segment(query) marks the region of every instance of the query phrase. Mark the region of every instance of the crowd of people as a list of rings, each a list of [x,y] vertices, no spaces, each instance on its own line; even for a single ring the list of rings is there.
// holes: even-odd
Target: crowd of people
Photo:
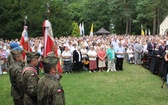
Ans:
[[[165,82],[167,79],[167,72],[168,50],[168,37],[166,36],[154,35],[156,36],[147,36],[125,35],[103,35],[99,36],[95,36],[67,37],[54,38],[55,43],[52,47],[52,51],[46,55],[48,55],[47,57],[43,57],[44,42],[42,37],[36,38],[30,38],[29,43],[32,50],[32,53],[27,52],[27,62],[28,66],[24,67],[23,59],[21,57],[21,46],[19,46],[19,39],[9,41],[7,40],[0,42],[0,73],[1,75],[3,70],[7,70],[9,72],[11,79],[11,83],[17,84],[17,79],[13,79],[12,75],[14,70],[12,69],[23,69],[23,70],[18,77],[22,78],[24,89],[23,87],[24,99],[26,100],[24,105],[28,105],[26,103],[29,103],[29,99],[33,102],[37,103],[37,101],[42,102],[45,95],[45,92],[49,93],[53,95],[51,91],[45,90],[48,88],[52,89],[54,87],[59,87],[56,92],[63,93],[63,90],[59,84],[60,77],[62,72],[66,74],[75,73],[79,73],[83,70],[90,72],[88,73],[101,72],[109,72],[122,71],[127,69],[125,67],[123,70],[123,64],[124,58],[129,64],[139,65],[143,65],[154,74],[157,74],[165,78]],[[39,80],[38,73],[38,68],[42,68],[41,63],[43,66],[44,72],[46,73],[45,77]],[[46,81],[53,79],[52,83],[56,81],[55,86],[47,87],[50,86]],[[60,102],[64,105],[64,96],[62,93],[60,96],[63,101]],[[13,101],[17,103],[17,102],[21,97],[19,96]],[[12,85],[13,89],[17,92],[17,88],[20,88]],[[42,87],[40,86],[44,86],[44,88],[40,88],[40,93],[37,87]],[[9,59],[12,54],[13,62]],[[17,46],[13,44],[13,43],[17,43]],[[60,64],[61,68],[57,65]],[[52,99],[48,99],[49,102]],[[35,105],[32,102],[31,105]],[[18,65],[18,67],[14,66]],[[32,99],[36,99],[35,101]]]
[[[119,35],[115,36],[111,35],[103,35],[101,36],[85,36],[77,38],[78,37],[65,37],[55,38],[56,48],[57,50],[58,48],[58,55],[61,60],[61,64],[65,73],[69,73],[73,72],[77,73],[82,71],[80,70],[87,70],[91,73],[93,72],[100,71],[99,72],[107,70],[108,73],[110,71],[123,70],[123,59],[125,58],[128,62],[136,65],[140,65],[145,62],[141,59],[148,59],[146,68],[151,70],[153,74],[154,73],[158,73],[158,68],[151,66],[154,62],[155,61],[159,61],[153,58],[164,58],[164,51],[165,53],[167,43],[166,36],[161,36],[157,35],[153,36],[142,36],[126,35],[128,36]],[[2,65],[5,64],[6,60],[10,53],[10,46],[9,46],[11,42],[17,42],[19,45],[19,41],[17,38],[16,40],[12,40],[10,41],[6,40],[0,42],[0,53],[2,61],[1,64],[2,68],[1,66],[0,74],[2,74],[2,69],[7,69],[7,65]],[[43,50],[44,46],[43,37],[38,37],[40,38],[30,38],[30,46],[32,50],[32,52],[38,52],[41,56],[42,58],[43,54]]]

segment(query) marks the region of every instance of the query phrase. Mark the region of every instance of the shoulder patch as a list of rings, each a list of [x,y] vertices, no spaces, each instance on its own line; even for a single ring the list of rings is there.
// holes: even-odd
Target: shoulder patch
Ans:
[[[58,89],[57,92],[60,93],[61,91],[61,89]]]
[[[33,72],[31,75],[32,76],[34,76]]]

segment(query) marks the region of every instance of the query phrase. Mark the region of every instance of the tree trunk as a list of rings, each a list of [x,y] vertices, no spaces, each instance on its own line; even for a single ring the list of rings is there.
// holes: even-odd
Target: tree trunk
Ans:
[[[131,35],[131,29],[132,21],[131,20],[133,19],[130,19],[129,22],[129,35]]]
[[[154,13],[153,22],[153,35],[157,34],[155,33],[156,31],[156,9],[154,9]]]
[[[126,25],[126,30],[125,34],[128,35],[129,22],[129,20],[127,18]]]
[[[123,17],[121,20],[121,24],[120,35],[124,34],[123,33]]]
[[[158,7],[158,18],[157,22],[158,20],[157,24],[158,22],[157,31],[158,36],[160,32],[159,33],[160,29],[160,9]]]

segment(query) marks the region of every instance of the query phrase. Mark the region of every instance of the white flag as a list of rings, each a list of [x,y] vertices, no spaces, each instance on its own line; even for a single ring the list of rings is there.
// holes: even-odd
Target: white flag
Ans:
[[[84,28],[84,23],[82,21],[81,31],[82,29],[82,35],[84,36],[85,35]]]

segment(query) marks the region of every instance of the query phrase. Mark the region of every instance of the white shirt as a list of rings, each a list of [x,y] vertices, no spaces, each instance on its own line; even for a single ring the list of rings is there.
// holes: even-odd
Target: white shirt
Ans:
[[[87,50],[85,49],[81,49],[82,58],[85,57],[87,57]]]
[[[88,51],[88,56],[96,56],[93,58],[94,57],[89,57],[89,60],[96,60],[97,53],[94,49],[93,51],[91,50]]]
[[[62,57],[67,56],[70,58],[63,58],[65,62],[66,60],[69,61],[70,61],[72,56],[71,52],[69,51],[63,51],[62,53]]]
[[[119,45],[118,44],[119,41],[117,39],[116,41],[112,41],[113,49],[116,51]]]
[[[72,54],[74,50],[75,50],[77,49],[73,46],[70,47],[70,51]]]
[[[133,50],[128,48],[126,52],[127,54],[128,52],[128,56],[129,58],[133,57]]]
[[[79,56],[78,62],[79,61],[80,63],[81,59],[81,56],[79,51],[77,50],[76,50]]]
[[[147,44],[146,44],[144,45],[143,46],[143,52],[146,53],[148,52],[147,48]]]

